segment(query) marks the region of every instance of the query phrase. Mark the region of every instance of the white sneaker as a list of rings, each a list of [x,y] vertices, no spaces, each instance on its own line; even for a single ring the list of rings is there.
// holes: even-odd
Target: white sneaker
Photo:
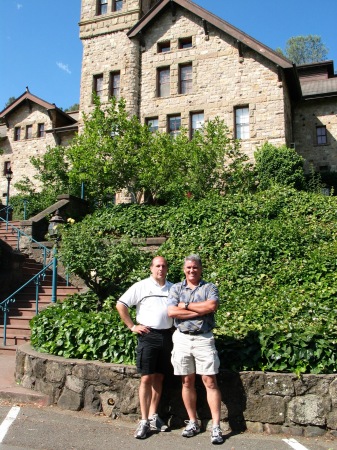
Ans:
[[[222,444],[224,440],[223,437],[222,432],[219,426],[216,426],[212,428],[211,437],[211,443],[216,445],[217,444]]]
[[[145,420],[141,420],[135,432],[134,437],[137,439],[145,439],[147,435],[150,431],[150,427],[149,422]]]
[[[164,422],[159,416],[158,414],[153,414],[149,419],[150,426],[151,430],[159,431],[160,432],[164,432],[168,430],[168,427]]]

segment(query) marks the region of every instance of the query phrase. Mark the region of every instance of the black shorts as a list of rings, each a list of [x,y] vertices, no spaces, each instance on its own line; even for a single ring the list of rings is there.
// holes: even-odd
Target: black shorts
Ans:
[[[145,375],[149,375],[157,373],[168,374],[172,373],[171,356],[173,346],[172,341],[172,330],[158,330],[152,329],[149,333],[138,336],[137,356],[136,359],[138,373]]]

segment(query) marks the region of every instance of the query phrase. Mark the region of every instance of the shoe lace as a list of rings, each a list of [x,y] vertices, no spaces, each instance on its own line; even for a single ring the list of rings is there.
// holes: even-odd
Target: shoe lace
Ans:
[[[187,425],[185,429],[188,430],[196,430],[196,425],[197,425],[196,423],[189,420],[185,420],[186,425]]]
[[[221,431],[220,427],[216,426],[218,427],[214,427],[212,430],[212,435],[213,437],[217,437],[222,435],[222,431]]]

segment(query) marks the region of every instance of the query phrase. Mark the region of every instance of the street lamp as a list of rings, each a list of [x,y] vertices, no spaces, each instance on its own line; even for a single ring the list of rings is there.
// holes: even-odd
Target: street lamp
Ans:
[[[49,236],[55,241],[53,248],[53,258],[52,281],[52,294],[51,301],[55,304],[57,297],[57,257],[58,243],[60,239],[60,234],[58,229],[58,225],[64,223],[64,219],[59,215],[59,210],[56,210],[55,215],[50,219],[48,229]]]
[[[8,228],[9,213],[10,205],[9,207],[10,191],[10,184],[13,177],[13,173],[10,167],[9,166],[5,174],[7,181],[7,187],[6,206],[6,231]]]

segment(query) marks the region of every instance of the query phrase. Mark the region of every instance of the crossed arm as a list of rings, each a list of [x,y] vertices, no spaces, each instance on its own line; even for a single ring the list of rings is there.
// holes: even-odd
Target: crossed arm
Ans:
[[[176,306],[168,306],[168,313],[169,317],[180,319],[192,319],[203,316],[210,313],[214,313],[218,307],[218,302],[215,300],[208,299],[202,302],[193,302],[189,303],[188,309],[185,309],[185,303],[181,302]]]

